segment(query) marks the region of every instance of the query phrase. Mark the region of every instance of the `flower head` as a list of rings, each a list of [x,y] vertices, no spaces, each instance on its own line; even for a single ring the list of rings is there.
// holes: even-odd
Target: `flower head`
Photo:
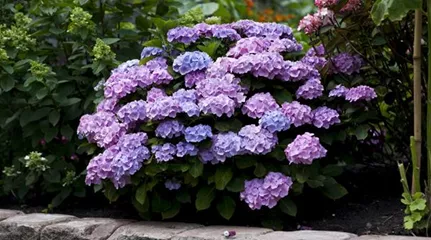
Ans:
[[[355,102],[361,100],[371,101],[373,99],[377,97],[377,95],[373,88],[370,88],[372,87],[361,85],[363,86],[353,87],[355,88],[350,88],[345,95],[345,99],[351,102]]]
[[[175,120],[167,120],[162,122],[158,125],[158,126],[155,131],[155,135],[158,137],[165,138],[171,138],[180,136],[182,134],[184,127],[179,121]]]
[[[181,75],[185,75],[192,72],[196,71],[205,70],[209,65],[213,63],[212,59],[211,59],[207,53],[198,51],[193,51],[195,52],[186,52],[182,54],[175,59],[173,63],[173,70],[180,73]]]
[[[279,132],[287,130],[290,126],[290,119],[279,110],[272,110],[274,111],[269,111],[265,113],[259,121],[259,125],[263,128],[267,130],[272,133]]]
[[[289,144],[285,150],[286,157],[290,163],[299,164],[305,164],[310,165],[316,159],[322,158],[326,156],[327,151],[320,143],[319,138],[315,137],[314,134],[306,132],[302,135],[298,135],[293,142]]]
[[[242,139],[241,145],[243,150],[247,153],[255,154],[259,155],[263,155],[267,154],[273,150],[278,142],[277,135],[265,129],[260,126],[252,125],[247,125],[240,130],[238,134]]]
[[[261,118],[265,113],[265,112],[278,109],[279,107],[275,100],[270,93],[257,93],[247,100],[244,105],[242,109],[242,113],[252,118]]]
[[[313,125],[317,127],[318,128],[323,128],[328,129],[330,126],[341,122],[339,118],[339,115],[337,111],[333,109],[326,107],[319,107],[312,111],[313,119]]]
[[[312,123],[313,116],[311,112],[312,112],[311,108],[307,105],[303,105],[296,101],[294,101],[290,103],[286,103],[282,104],[282,108],[281,111],[290,119],[291,123],[297,127],[302,126],[300,125],[308,124]]]
[[[152,146],[152,153],[154,154],[157,161],[158,162],[167,162],[173,160],[175,155],[176,155],[176,146],[170,143],[166,143],[162,145],[156,145]]]
[[[201,124],[191,127],[187,127],[184,131],[185,140],[190,143],[197,143],[202,141],[208,138],[212,138],[213,134],[212,135],[212,130],[210,126]]]

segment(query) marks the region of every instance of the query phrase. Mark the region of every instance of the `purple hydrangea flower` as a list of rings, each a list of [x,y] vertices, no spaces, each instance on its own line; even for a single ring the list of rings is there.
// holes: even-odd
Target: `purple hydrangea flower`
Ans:
[[[138,82],[131,79],[131,77],[123,73],[113,73],[108,79],[105,83],[104,88],[104,97],[107,98],[116,99],[120,99],[135,91],[138,85]]]
[[[222,77],[228,73],[228,72],[232,72],[232,65],[238,61],[234,58],[224,57],[219,57],[213,64],[209,66],[206,73],[206,77],[209,78],[215,78]]]
[[[306,54],[307,57],[313,57],[315,56],[320,57],[324,57],[326,53],[326,51],[323,45],[318,45],[320,46],[316,46],[309,49]]]
[[[277,53],[286,52],[288,53],[293,52],[297,52],[302,50],[303,49],[302,45],[298,43],[294,40],[288,39],[282,39],[274,38],[276,39],[271,39],[271,44],[268,49],[269,52],[279,52]]]
[[[185,75],[185,85],[187,88],[191,88],[195,86],[195,84],[196,84],[204,79],[205,79],[206,75],[204,71],[193,71],[195,72],[191,72]]]
[[[176,146],[177,151],[176,152],[176,156],[179,157],[183,157],[187,155],[192,156],[196,156],[198,153],[198,148],[192,144],[187,142],[179,142]]]
[[[128,124],[142,120],[146,120],[146,102],[142,100],[137,100],[128,103],[122,107],[120,109],[117,113],[118,118],[123,122],[127,124]]]
[[[351,75],[354,73],[359,73],[361,66],[362,68],[363,61],[359,55],[351,55],[347,53],[341,53],[332,58],[333,68],[332,67],[332,72],[336,74],[339,73],[348,74],[346,75]]]
[[[349,90],[349,89],[341,85],[337,85],[335,88],[330,91],[329,96],[330,97],[344,97]]]
[[[228,132],[226,133],[220,133],[216,135],[213,136],[212,141],[211,151],[217,163],[218,162],[224,162],[227,158],[232,157],[236,155],[240,152],[241,148],[241,138],[236,134],[232,132]]]
[[[149,159],[150,155],[149,150],[144,145],[147,141],[147,135],[144,133],[136,133],[134,134],[128,134],[121,137],[117,144],[112,146],[92,159],[87,167],[86,184],[101,184],[102,179],[110,179],[117,189],[125,186],[129,181],[129,177],[137,172],[142,166],[143,161]]]
[[[139,60],[137,59],[132,59],[134,60],[129,60],[120,64],[119,66],[111,71],[112,74],[117,73],[126,73],[134,67],[139,65]]]
[[[86,137],[89,142],[95,143],[100,147],[106,148],[111,146],[117,143],[120,138],[125,134],[127,129],[127,125],[119,122],[114,113],[106,112],[96,112],[95,114],[82,116],[78,128],[78,134],[82,137]]]
[[[235,46],[230,49],[226,55],[230,57],[234,57],[237,58],[247,54],[254,54],[261,53],[267,50],[271,45],[271,41],[264,38],[253,37],[249,38],[245,38],[241,39],[237,42],[236,42]]]
[[[313,78],[320,78],[320,74],[319,74],[318,70],[311,66],[300,61],[296,62],[292,62],[286,61],[284,66],[285,70],[285,71],[281,73],[281,80],[288,81],[296,81],[307,80]]]
[[[193,28],[185,27],[179,27],[171,29],[170,29],[167,34],[167,40],[170,42],[178,42],[186,44],[189,44],[194,42],[198,40],[200,36],[197,30]]]
[[[345,99],[351,102],[355,102],[361,100],[371,101],[373,99],[377,97],[377,95],[373,88],[370,88],[372,87],[362,85],[357,87],[351,88],[348,91],[345,95]]]
[[[181,75],[185,75],[192,72],[206,69],[209,65],[213,63],[212,59],[210,57],[207,53],[198,51],[193,51],[195,52],[186,52],[182,54],[175,59],[173,63],[173,70],[180,73]]]
[[[264,155],[272,151],[275,147],[278,141],[277,135],[265,129],[260,126],[252,125],[247,125],[240,130],[238,134],[242,139],[242,149],[248,153],[260,155]]]
[[[337,111],[333,109],[323,106],[324,107],[319,107],[312,111],[313,119],[313,125],[317,127],[318,128],[323,128],[328,129],[330,126],[341,122],[339,118],[339,115]]]
[[[182,89],[178,89],[177,91],[172,94],[173,98],[177,100],[182,104],[188,102],[195,103],[197,99],[196,89],[195,91],[194,89],[188,90]]]
[[[319,138],[315,137],[312,133],[307,132],[302,135],[298,135],[293,142],[289,144],[285,150],[286,157],[290,163],[299,164],[305,164],[310,165],[316,159],[322,158],[326,156],[327,151],[320,143]]]
[[[242,109],[242,113],[252,118],[261,118],[265,113],[265,112],[278,109],[279,107],[275,100],[270,93],[257,93],[247,100],[244,105]]]
[[[162,49],[158,47],[144,47],[141,53],[141,59],[152,56],[159,56],[163,54],[164,53],[163,49]]]
[[[240,79],[235,77],[233,74],[227,74],[222,77],[214,78],[207,78],[203,80],[196,84],[196,91],[198,95],[202,98],[206,98],[212,96],[225,95],[234,100],[237,105],[245,101],[244,90],[240,85]]]
[[[205,114],[213,114],[219,117],[220,117],[224,114],[229,117],[233,116],[235,109],[235,101],[225,95],[219,95],[215,96],[210,96],[206,98],[201,99],[198,104],[201,112]]]
[[[156,102],[159,98],[166,97],[167,95],[164,90],[159,88],[154,87],[147,91],[147,96],[146,98],[147,102]]]
[[[166,143],[162,145],[156,145],[152,146],[152,153],[154,154],[157,161],[158,162],[167,162],[174,159],[174,157],[176,154],[176,146],[170,143]]]
[[[208,163],[217,164],[218,162],[215,158],[213,153],[208,149],[200,149],[198,153],[199,158],[204,164]]]
[[[157,137],[166,138],[170,138],[177,137],[181,135],[184,129],[184,125],[179,122],[180,121],[174,120],[168,120],[161,122],[155,130],[155,134]]]
[[[288,130],[290,126],[290,119],[279,110],[273,110],[265,113],[259,121],[259,125],[265,129],[272,133],[284,131]]]
[[[322,69],[326,64],[327,62],[326,58],[322,57],[314,56],[306,56],[302,58],[301,61],[302,62],[308,65],[318,69]]]
[[[97,106],[97,112],[103,111],[108,112],[116,112],[117,108],[118,109],[117,105],[118,101],[117,99],[109,98],[107,99],[103,99]]]
[[[301,86],[300,86],[296,92],[296,94],[297,98],[310,99],[314,99],[319,97],[323,95],[323,92],[324,88],[319,79],[314,78],[307,81]]]
[[[221,39],[227,39],[231,41],[236,41],[242,38],[241,37],[234,29],[228,27],[222,26],[216,26],[212,28],[213,37]]]
[[[210,25],[206,23],[201,23],[197,24],[193,27],[197,32],[200,36],[209,38],[212,37],[213,33],[213,28],[217,25]]]
[[[169,179],[167,180],[166,180],[164,184],[166,189],[173,191],[171,190],[177,190],[181,188],[181,183],[174,179]]]
[[[200,124],[192,127],[187,127],[184,131],[185,140],[190,143],[197,143],[202,141],[206,139],[207,138],[212,138],[213,134],[212,135],[212,130],[210,126]]]
[[[162,97],[160,98],[156,101],[147,103],[147,117],[152,120],[161,120],[169,117],[170,118],[175,118],[177,114],[182,112],[182,110],[180,106],[180,104],[177,100],[173,98],[168,96],[169,97]]]
[[[181,103],[180,107],[181,107],[182,112],[186,113],[188,117],[199,116],[200,114],[200,110],[198,105],[192,102],[183,102],[185,103]]]
[[[287,196],[291,187],[292,187],[293,183],[292,179],[280,173],[274,172],[269,172],[264,179],[253,179],[245,182],[244,187],[244,191],[240,193],[241,200],[245,201],[252,210],[256,210],[261,209],[262,206],[266,206],[271,209],[276,206],[279,200]]]
[[[306,105],[303,105],[296,101],[294,101],[290,103],[283,103],[282,106],[282,110],[283,114],[289,118],[292,124],[296,127],[298,127],[305,124],[311,124],[313,118],[312,111],[310,107]]]

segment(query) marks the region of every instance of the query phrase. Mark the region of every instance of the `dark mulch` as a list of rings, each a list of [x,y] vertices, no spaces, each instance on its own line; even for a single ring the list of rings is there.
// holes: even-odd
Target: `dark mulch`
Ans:
[[[311,193],[306,193],[307,197],[300,201],[299,207],[302,214],[295,220],[289,219],[289,230],[300,228],[305,229],[343,231],[359,234],[402,235],[410,234],[403,229],[403,206],[400,201],[401,189],[399,181],[399,175],[395,166],[380,165],[382,166],[357,166],[347,171],[339,180],[349,191],[349,195],[338,201],[331,201]],[[139,219],[138,214],[128,202],[110,206],[103,197],[95,197],[82,202],[57,209],[55,213],[71,214],[80,217],[102,217]],[[191,209],[186,214],[178,217],[175,221],[198,222],[202,224],[227,224],[219,219],[213,220],[208,220],[207,215],[201,216],[194,216]],[[20,209],[27,213],[41,212],[45,207],[26,206],[3,203],[0,201],[1,208]],[[232,219],[231,225],[242,225],[246,224],[257,225],[259,219],[253,219],[251,224],[247,214]]]

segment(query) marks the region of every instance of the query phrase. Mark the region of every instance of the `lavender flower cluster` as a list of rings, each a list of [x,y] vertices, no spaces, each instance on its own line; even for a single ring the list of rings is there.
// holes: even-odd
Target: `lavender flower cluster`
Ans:
[[[192,27],[179,27],[169,30],[167,37],[169,42],[182,43],[180,48],[187,50],[188,46],[203,39],[218,38],[230,48],[225,55],[213,60],[207,53],[199,51],[188,51],[170,56],[164,48],[146,47],[141,54],[141,58],[155,57],[141,66],[137,60],[126,62],[113,71],[111,76],[103,85],[104,98],[97,108],[96,114],[82,116],[78,129],[78,134],[106,150],[93,158],[87,168],[87,184],[98,184],[105,179],[111,180],[116,188],[124,187],[130,180],[130,176],[137,172],[146,160],[153,159],[152,164],[170,164],[193,158],[205,163],[216,164],[224,163],[237,156],[258,155],[269,155],[279,144],[279,134],[293,127],[308,125],[326,129],[341,122],[338,111],[325,106],[314,108],[296,101],[277,102],[270,87],[260,91],[255,87],[256,77],[265,84],[279,83],[297,85],[296,100],[303,99],[309,100],[321,97],[324,91],[319,70],[327,63],[323,47],[312,49],[299,61],[284,60],[284,53],[300,51],[302,47],[293,37],[291,29],[284,25],[269,23],[257,23],[246,19],[232,24],[210,25],[202,23]],[[287,196],[293,179],[280,173],[271,172],[265,178],[245,181],[245,188],[240,197],[253,209],[259,209],[263,206],[274,207],[281,198]],[[295,140],[285,147],[286,162],[293,164],[308,164],[326,156],[326,150],[315,135],[308,133],[297,136]],[[369,100],[376,97],[373,88],[362,86],[349,89],[338,85],[328,96],[344,97],[347,101]],[[230,130],[222,131],[212,123],[220,118],[228,120],[248,119],[249,124],[240,126],[236,131]],[[352,74],[359,70],[355,56],[339,64],[339,73]],[[168,190],[178,190],[182,183],[170,177],[164,184]],[[251,79],[251,84],[245,84],[244,79]],[[343,56],[333,61],[342,61]],[[147,133],[152,139],[147,142]],[[129,102],[125,99],[139,99]]]

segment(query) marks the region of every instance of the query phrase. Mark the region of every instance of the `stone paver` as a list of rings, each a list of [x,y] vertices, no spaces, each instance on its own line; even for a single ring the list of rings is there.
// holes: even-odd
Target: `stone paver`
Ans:
[[[186,231],[172,238],[172,240],[222,240],[227,239],[223,235],[224,231],[228,231],[233,230],[236,232],[235,240],[248,240],[255,239],[259,236],[266,233],[272,232],[271,229],[260,228],[244,227],[222,226],[208,226],[210,227],[205,227]]]
[[[108,240],[166,240],[170,239],[176,235],[188,230],[202,227],[201,225],[195,224],[178,223],[158,222],[141,222],[137,223],[134,223],[120,227],[113,234]]]
[[[370,235],[366,236],[363,236],[351,239],[354,240],[423,240],[427,239],[430,240],[431,238],[419,237],[398,236],[379,236]]]
[[[41,240],[58,240],[60,235],[62,240],[105,240],[118,228],[124,225],[131,223],[131,221],[127,220],[117,220],[105,218],[84,218],[67,222],[59,223],[45,227],[41,233]]]
[[[7,219],[0,222],[0,240],[39,240],[40,232],[43,227],[57,223],[66,221],[71,220],[76,217],[68,215],[50,214],[29,214],[27,215],[17,215]]]
[[[357,236],[350,233],[341,232],[321,231],[297,231],[285,232],[277,231],[260,236],[254,239],[265,240],[349,240]]]
[[[25,214],[21,211],[15,210],[10,210],[0,209],[0,221],[5,219],[8,218],[12,217],[16,215],[21,215]]]

